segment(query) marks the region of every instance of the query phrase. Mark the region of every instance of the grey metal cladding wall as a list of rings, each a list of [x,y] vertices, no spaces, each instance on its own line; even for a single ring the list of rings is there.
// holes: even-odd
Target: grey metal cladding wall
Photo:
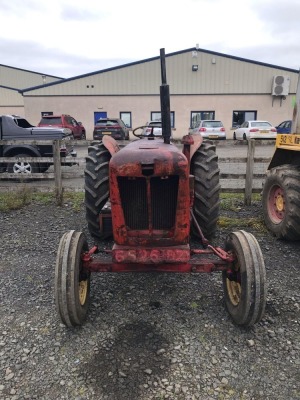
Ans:
[[[22,96],[18,91],[0,87],[0,106],[23,106],[24,104],[23,98]]]
[[[22,89],[34,86],[43,85],[41,84],[53,82],[59,80],[59,78],[51,77],[45,74],[45,75],[38,73],[24,70],[10,67],[8,66],[0,65],[0,85],[18,89]]]
[[[170,92],[174,94],[247,94],[251,93],[256,94],[270,94],[274,75],[285,75],[290,76],[291,80],[290,91],[295,92],[298,78],[298,74],[280,69],[243,61],[227,57],[218,56],[211,54],[200,52],[197,53],[197,57],[193,58],[191,52],[174,56],[167,59],[168,78],[170,86]],[[192,72],[192,65],[198,65],[198,71]]]
[[[187,52],[179,53],[166,57],[167,78],[171,95],[208,94],[270,94],[274,75],[287,75],[291,77],[290,93],[295,93],[299,74],[273,67],[198,51],[196,57],[192,57],[192,51]],[[54,85],[47,86],[25,92],[23,96],[44,96],[59,95],[63,96],[84,95],[148,95],[159,94],[159,87],[161,83],[160,62],[159,58],[143,62],[130,64],[130,65],[67,80]],[[198,65],[198,72],[192,72],[192,64]]]

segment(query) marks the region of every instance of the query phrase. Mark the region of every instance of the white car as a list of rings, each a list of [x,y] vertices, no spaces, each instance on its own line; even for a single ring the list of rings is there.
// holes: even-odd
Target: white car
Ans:
[[[226,138],[226,131],[224,127],[222,122],[218,120],[198,120],[189,130],[189,134],[199,134],[204,138],[210,139],[225,140]]]
[[[234,131],[233,136],[233,140],[239,140],[260,139],[276,139],[277,133],[276,128],[272,124],[267,121],[251,120],[253,121],[246,121],[238,128]]]
[[[142,133],[143,136],[148,136],[152,134],[152,130],[154,136],[162,136],[162,128],[161,121],[151,121],[146,123]]]

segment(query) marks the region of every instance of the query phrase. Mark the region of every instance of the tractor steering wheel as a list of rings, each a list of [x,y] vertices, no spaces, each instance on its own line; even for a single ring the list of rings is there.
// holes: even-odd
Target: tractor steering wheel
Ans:
[[[146,128],[146,126],[140,126],[136,128],[132,131],[132,132],[135,137],[141,138],[146,137],[142,134],[136,134],[135,132],[138,130]]]

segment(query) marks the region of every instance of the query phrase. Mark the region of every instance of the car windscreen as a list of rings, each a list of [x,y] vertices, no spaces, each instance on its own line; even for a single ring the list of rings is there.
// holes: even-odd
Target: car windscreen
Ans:
[[[31,128],[34,126],[30,124],[26,119],[20,118],[14,118],[14,122],[17,123],[15,124],[22,128]]]
[[[252,127],[268,127],[273,126],[270,123],[266,122],[262,121],[264,122],[252,122]]]
[[[40,124],[47,125],[58,125],[62,124],[61,119],[60,117],[54,117],[52,118],[42,118],[40,122]]]
[[[203,127],[214,128],[223,127],[223,125],[221,121],[206,121],[204,122],[203,123]]]
[[[107,120],[103,121],[99,120],[96,122],[96,126],[110,126],[119,125],[118,121],[114,120]]]

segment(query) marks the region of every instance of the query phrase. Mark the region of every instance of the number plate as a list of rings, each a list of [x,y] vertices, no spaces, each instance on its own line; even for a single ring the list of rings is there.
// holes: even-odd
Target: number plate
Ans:
[[[218,137],[218,135],[209,135],[209,137],[208,135],[209,139],[217,139]]]
[[[276,140],[276,146],[278,147],[287,148],[292,147],[296,147],[295,151],[296,150],[300,150],[300,135],[292,134],[278,134]]]
[[[111,132],[103,131],[102,134],[107,135],[111,135]]]
[[[260,133],[269,133],[269,131],[267,130],[260,130]]]

